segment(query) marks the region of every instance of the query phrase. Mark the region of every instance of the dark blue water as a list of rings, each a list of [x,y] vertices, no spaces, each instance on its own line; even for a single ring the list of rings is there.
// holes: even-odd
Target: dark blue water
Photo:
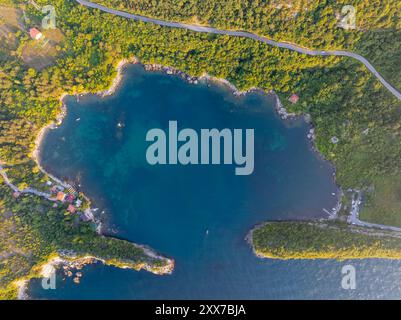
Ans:
[[[81,184],[84,191],[104,213],[108,220],[109,232],[134,242],[146,244],[163,254],[175,259],[176,267],[172,276],[159,276],[143,271],[122,270],[97,264],[86,267],[80,285],[74,284],[71,278],[65,280],[58,276],[57,290],[44,291],[36,280],[30,285],[30,295],[35,298],[84,299],[112,299],[237,298],[241,299],[310,298],[357,298],[401,297],[400,262],[375,260],[341,262],[320,260],[314,261],[279,261],[256,258],[244,238],[253,225],[266,220],[287,219],[307,219],[326,216],[322,208],[332,209],[337,200],[332,168],[312,151],[306,137],[308,126],[301,120],[281,121],[274,112],[272,99],[259,94],[250,94],[242,98],[233,97],[225,88],[203,84],[191,85],[178,78],[158,73],[145,73],[140,66],[130,66],[125,70],[124,83],[115,95],[101,99],[95,96],[81,97],[79,102],[75,97],[67,97],[68,114],[62,126],[50,132],[44,142],[41,152],[43,166],[52,173]],[[177,120],[179,129],[192,128],[198,131],[202,128],[251,128],[255,130],[255,171],[250,176],[236,176],[232,165],[183,166],[179,165],[150,166],[146,161],[146,148],[150,144],[144,140],[148,130],[154,127],[167,129],[169,120]],[[345,290],[341,288],[341,266],[352,263],[357,268],[357,290]]]

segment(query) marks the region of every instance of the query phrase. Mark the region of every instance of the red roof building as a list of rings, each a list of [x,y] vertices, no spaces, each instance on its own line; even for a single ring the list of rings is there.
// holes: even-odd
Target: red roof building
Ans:
[[[43,35],[37,28],[31,28],[29,31],[30,37],[35,40],[39,40]]]
[[[289,97],[289,101],[293,103],[294,104],[298,102],[299,98],[299,96],[295,94],[292,94],[290,98]]]
[[[65,201],[66,195],[66,194],[60,191],[60,192],[57,193],[57,197],[56,197],[58,201],[63,201],[61,202]]]
[[[68,194],[65,199],[66,201],[72,203],[73,202],[75,198],[72,194]]]
[[[76,208],[74,206],[70,204],[67,209],[67,211],[69,211],[71,213],[75,213],[76,212]]]

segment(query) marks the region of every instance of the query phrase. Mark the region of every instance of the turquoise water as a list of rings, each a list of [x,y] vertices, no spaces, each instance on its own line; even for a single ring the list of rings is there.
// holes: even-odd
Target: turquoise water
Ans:
[[[67,97],[68,114],[62,126],[48,134],[41,150],[42,164],[49,172],[80,184],[83,190],[104,213],[110,234],[150,246],[159,252],[175,259],[176,267],[172,275],[159,276],[143,271],[138,272],[107,267],[99,263],[85,267],[81,284],[75,285],[70,278],[58,277],[57,290],[42,290],[38,279],[30,284],[30,293],[33,298],[65,299],[223,299],[360,298],[401,297],[400,262],[376,260],[339,262],[331,261],[278,261],[256,258],[244,238],[254,224],[269,220],[327,217],[323,210],[335,207],[337,189],[333,181],[333,168],[313,152],[306,137],[308,126],[302,119],[283,121],[275,115],[272,98],[254,93],[238,99],[221,86],[203,84],[191,85],[179,78],[157,73],[147,73],[138,65],[125,69],[123,84],[115,95],[101,99],[97,96]],[[251,128],[255,130],[255,171],[250,176],[235,176],[234,165],[183,166],[179,165],[150,166],[146,161],[146,150],[149,144],[144,138],[150,128],[167,128],[169,120],[177,120],[179,128],[192,128],[198,131],[202,128]],[[357,269],[357,290],[345,290],[341,288],[341,266],[352,263]]]

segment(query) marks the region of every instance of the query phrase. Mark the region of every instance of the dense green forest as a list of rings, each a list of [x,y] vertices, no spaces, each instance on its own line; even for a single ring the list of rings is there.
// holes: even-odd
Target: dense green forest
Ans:
[[[94,2],[126,11],[169,20],[202,24],[221,28],[252,31],[276,40],[291,42],[313,48],[330,49],[349,49],[363,54],[376,64],[389,80],[393,80],[401,88],[401,72],[396,72],[392,67],[401,57],[401,36],[399,32],[394,32],[401,30],[401,2],[397,0],[373,0],[369,1],[353,0],[226,0],[222,1],[206,0],[94,0]],[[355,9],[355,15],[356,29],[348,30],[339,27],[340,21],[350,13],[342,15],[342,8],[346,5],[352,5]]]
[[[339,260],[354,259],[378,258],[385,259],[401,259],[401,239],[390,232],[381,231],[354,226],[344,223],[331,221],[321,222],[300,222],[286,221],[284,222],[272,222],[255,228],[251,234],[253,245],[255,252],[258,256],[277,259],[335,259]]]
[[[226,29],[239,29],[252,31],[279,40],[289,41],[311,46],[324,47],[351,47],[355,42],[365,31],[394,30],[400,28],[401,5],[398,0],[374,1],[344,0],[230,0],[219,1],[205,0],[95,0],[93,2],[135,13],[175,21],[182,21],[214,26]],[[346,5],[353,5],[356,10],[356,17],[357,29],[350,33],[337,26],[341,19],[341,8]]]
[[[63,93],[96,92],[107,88],[116,74],[115,66],[123,58],[137,57],[144,63],[157,63],[175,67],[193,75],[207,74],[227,79],[242,89],[257,87],[276,91],[290,111],[310,114],[316,129],[318,150],[337,166],[337,182],[345,189],[358,188],[365,190],[367,200],[361,218],[375,222],[401,225],[401,195],[399,182],[401,177],[401,103],[393,96],[357,61],[347,58],[305,56],[297,53],[272,47],[248,39],[195,33],[127,20],[84,7],[71,0],[55,0],[57,30],[42,30],[47,43],[30,39],[27,31],[32,27],[41,28],[42,13],[33,6],[14,0],[0,0],[0,161],[15,184],[45,189],[46,178],[38,169],[31,157],[35,139],[40,129],[55,118],[61,110],[60,98]],[[133,7],[130,2],[107,1],[144,14],[182,20],[196,19],[200,22],[231,28],[250,29],[278,39],[291,41],[313,47],[338,47],[351,48],[367,56],[387,79],[401,89],[401,73],[397,68],[401,53],[399,14],[400,6],[399,1],[358,1],[357,6],[367,12],[358,16],[359,29],[346,31],[337,27],[332,18],[337,7],[331,7],[332,1],[313,1],[297,14],[284,7],[280,9],[267,6],[268,1],[137,1],[138,7]],[[56,250],[65,246],[79,250],[96,239],[96,234],[85,224],[72,221],[70,216],[65,216],[65,208],[52,209],[45,200],[24,196],[14,199],[6,186],[1,183],[0,194],[0,239],[10,236],[10,224],[17,223],[19,232],[12,233],[21,249],[15,250],[12,242],[2,242],[0,249],[0,288],[8,292],[11,281],[29,274],[30,267],[43,261]],[[298,104],[290,105],[287,100],[290,94],[296,92],[300,97]],[[330,141],[334,135],[340,140],[336,145]],[[47,1],[37,0],[38,5],[46,5]],[[131,246],[126,252],[137,253]],[[138,253],[140,261],[145,258]]]

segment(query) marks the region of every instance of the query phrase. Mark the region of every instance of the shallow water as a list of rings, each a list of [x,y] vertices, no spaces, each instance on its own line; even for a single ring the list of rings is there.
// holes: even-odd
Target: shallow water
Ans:
[[[41,149],[42,164],[50,172],[60,177],[76,181],[107,217],[109,233],[139,243],[146,244],[163,254],[175,259],[176,267],[172,275],[158,276],[144,271],[138,272],[103,266],[99,263],[86,267],[80,285],[74,284],[70,278],[65,279],[59,274],[56,290],[42,290],[38,279],[31,282],[29,291],[32,298],[85,299],[162,299],[187,298],[224,299],[359,298],[401,298],[401,262],[376,260],[338,262],[325,260],[309,261],[279,261],[256,258],[244,238],[254,224],[269,220],[327,217],[322,208],[330,210],[336,203],[337,189],[333,181],[333,168],[313,152],[306,137],[308,126],[302,119],[283,121],[279,119],[273,110],[273,99],[256,93],[240,98],[235,97],[226,89],[216,85],[199,84],[191,85],[178,78],[159,73],[146,73],[139,65],[127,67],[124,73],[124,82],[115,95],[101,99],[97,96],[67,97],[68,114],[61,127],[48,133]],[[146,161],[146,132],[152,128],[167,128],[169,120],[177,120],[179,129],[192,128],[198,131],[202,128],[255,128],[255,171],[250,176],[235,176],[234,165],[183,166],[179,165],[150,166]],[[355,265],[357,273],[357,290],[345,290],[341,288],[341,267],[347,264]]]

